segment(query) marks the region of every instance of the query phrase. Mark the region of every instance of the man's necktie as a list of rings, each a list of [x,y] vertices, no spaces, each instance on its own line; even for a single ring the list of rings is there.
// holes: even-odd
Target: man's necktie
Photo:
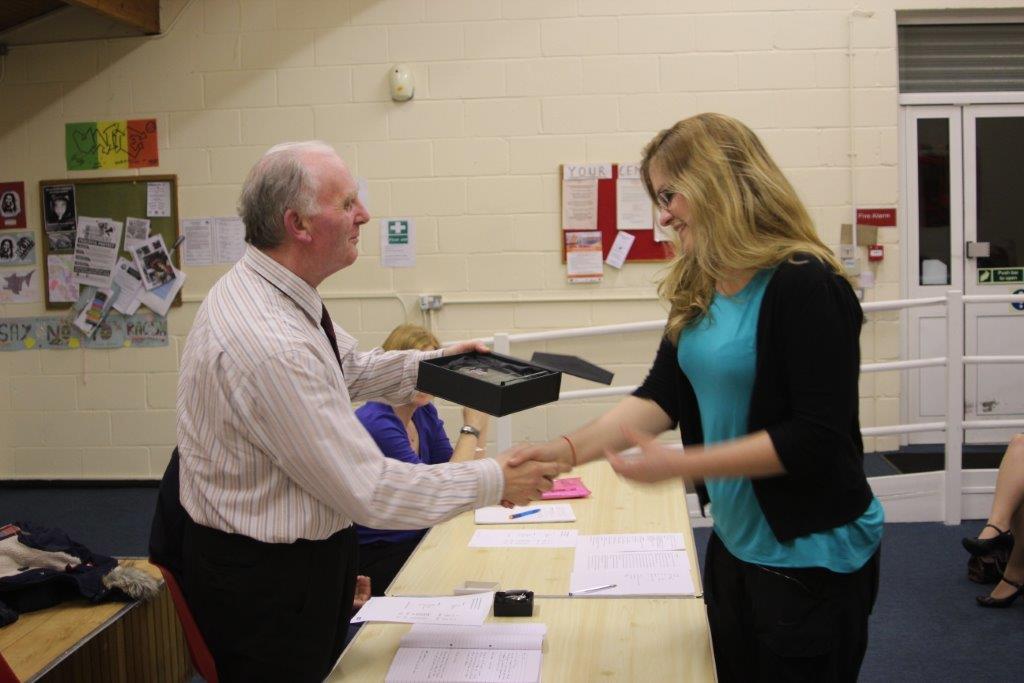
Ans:
[[[337,340],[332,321],[326,308],[326,306],[322,305],[322,310],[321,325],[329,340],[340,367],[341,367],[341,360]]]

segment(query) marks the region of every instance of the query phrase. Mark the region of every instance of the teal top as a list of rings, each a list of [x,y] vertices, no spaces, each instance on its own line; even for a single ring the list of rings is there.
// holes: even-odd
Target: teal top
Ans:
[[[748,434],[748,415],[755,375],[757,328],[762,298],[775,269],[766,269],[758,272],[742,290],[733,296],[715,294],[708,313],[697,323],[685,329],[678,344],[678,363],[693,387],[698,403],[705,445],[736,439]],[[861,568],[876,551],[882,534],[884,518],[882,506],[875,497],[859,518],[843,526],[802,536],[787,542],[779,542],[771,530],[748,478],[708,478],[705,483],[712,505],[715,533],[734,556],[748,563],[778,567],[823,567],[835,572],[849,573]]]

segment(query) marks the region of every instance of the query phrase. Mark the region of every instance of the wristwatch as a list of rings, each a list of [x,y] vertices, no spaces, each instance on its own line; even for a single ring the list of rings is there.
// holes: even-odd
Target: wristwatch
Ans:
[[[480,431],[476,428],[469,425],[464,425],[460,430],[460,434],[468,434],[473,436],[479,439],[480,435]]]

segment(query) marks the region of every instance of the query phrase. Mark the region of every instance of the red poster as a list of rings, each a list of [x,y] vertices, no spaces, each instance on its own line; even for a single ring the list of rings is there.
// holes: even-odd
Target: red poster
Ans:
[[[896,227],[896,208],[868,208],[862,209],[858,208],[856,214],[856,220],[858,225],[874,226],[879,227]]]
[[[0,182],[0,229],[11,228],[26,228],[25,197],[24,182]]]
[[[157,119],[144,119],[142,120],[127,120],[128,139],[129,168],[154,167],[159,165],[157,129]]]

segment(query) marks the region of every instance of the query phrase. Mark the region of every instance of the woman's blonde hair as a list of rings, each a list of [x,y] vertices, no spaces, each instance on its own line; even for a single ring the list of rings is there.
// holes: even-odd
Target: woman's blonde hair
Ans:
[[[428,330],[418,325],[406,323],[393,329],[381,346],[385,351],[402,350],[430,350],[442,348],[439,340]]]
[[[768,154],[758,137],[744,124],[723,114],[705,113],[681,121],[657,134],[644,148],[641,175],[652,200],[663,188],[683,195],[692,210],[689,225],[693,248],[685,253],[679,246],[657,291],[671,305],[665,335],[675,344],[683,327],[706,316],[714,294],[716,281],[725,280],[737,270],[771,268],[801,253],[813,255],[839,273],[843,272],[837,258],[818,236],[807,211],[787,179]],[[669,180],[666,188],[653,187],[650,175],[652,167]]]

